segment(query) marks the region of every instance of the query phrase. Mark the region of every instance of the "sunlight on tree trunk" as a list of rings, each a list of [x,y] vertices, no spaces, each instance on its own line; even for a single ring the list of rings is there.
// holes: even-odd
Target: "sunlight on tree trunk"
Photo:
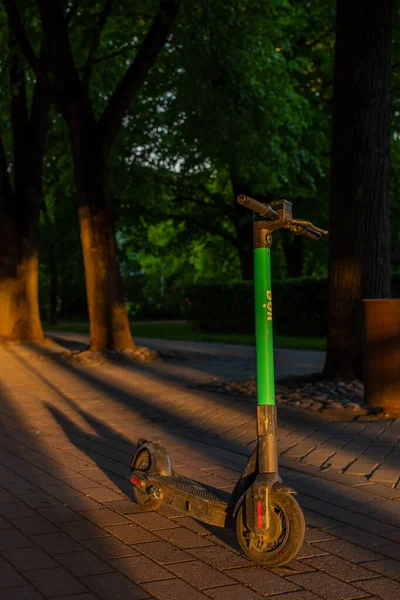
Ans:
[[[25,342],[32,343],[44,341],[44,337],[39,314],[38,291],[38,254],[34,252],[29,255],[16,260],[7,270],[0,268],[0,343],[17,342]]]
[[[79,215],[81,238],[85,270],[91,341],[90,350],[94,351],[135,349],[135,345],[132,339],[120,275],[111,210],[106,207],[101,208],[89,206],[79,208]]]

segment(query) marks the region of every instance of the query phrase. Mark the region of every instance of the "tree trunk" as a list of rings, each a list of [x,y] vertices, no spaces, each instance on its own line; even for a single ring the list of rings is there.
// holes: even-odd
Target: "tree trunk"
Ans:
[[[132,339],[119,268],[111,202],[108,191],[108,155],[97,136],[95,128],[85,127],[83,122],[79,128],[70,123],[70,135],[73,149],[80,232],[84,264],[91,339],[89,350],[96,351],[134,349],[135,345]]]
[[[329,328],[326,363],[324,373],[327,378],[348,380],[362,375],[362,341],[363,337],[362,298],[390,297],[389,167],[391,54],[392,42],[393,0],[352,0],[337,0],[337,15],[333,111],[330,217],[329,278],[330,299],[329,308]]]
[[[7,159],[0,139],[0,342],[41,342],[44,338],[39,311],[38,288],[38,240],[40,213],[40,206],[42,195],[42,169],[49,103],[40,85],[36,83],[31,100],[31,114],[29,118],[25,85],[25,73],[22,59],[18,52],[12,35],[10,35],[10,64],[9,69],[11,93],[11,123],[13,146],[12,168],[14,183],[13,190],[8,171]]]
[[[36,247],[32,245],[30,239],[21,235],[16,212],[8,210],[6,205],[10,206],[3,195],[0,201],[2,205],[0,231],[0,343],[23,342],[33,343],[43,341],[44,337],[39,314],[38,291],[38,256]]]
[[[51,256],[50,261],[50,279],[49,302],[49,313],[48,317],[49,323],[53,325],[57,324],[58,318],[57,310],[58,288],[58,279],[57,266],[56,261],[54,256]]]
[[[285,257],[287,270],[286,275],[289,278],[301,277],[303,269],[303,237],[299,235],[284,235],[282,239],[282,246]]]

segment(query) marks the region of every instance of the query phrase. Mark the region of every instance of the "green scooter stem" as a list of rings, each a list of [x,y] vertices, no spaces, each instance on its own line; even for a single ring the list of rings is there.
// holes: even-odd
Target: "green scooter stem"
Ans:
[[[255,300],[255,320],[256,342],[257,370],[257,401],[259,406],[271,405],[275,405],[274,363],[273,352],[273,332],[272,309],[271,271],[270,252],[270,248],[260,247],[254,248],[254,278]]]

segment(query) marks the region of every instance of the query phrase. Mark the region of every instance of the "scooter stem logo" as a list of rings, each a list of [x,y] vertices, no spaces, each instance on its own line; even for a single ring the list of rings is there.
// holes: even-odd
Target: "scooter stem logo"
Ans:
[[[267,321],[271,321],[273,320],[272,315],[272,292],[269,290],[267,290],[266,294],[268,302],[264,304],[263,303],[263,308],[266,308],[267,310]]]

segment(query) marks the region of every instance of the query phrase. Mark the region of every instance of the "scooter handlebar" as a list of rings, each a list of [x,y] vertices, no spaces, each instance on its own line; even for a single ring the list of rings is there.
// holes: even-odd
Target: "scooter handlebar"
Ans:
[[[268,205],[260,202],[248,196],[244,195],[239,195],[237,199],[238,203],[255,212],[261,215],[274,219],[279,219],[279,213],[272,208]]]

